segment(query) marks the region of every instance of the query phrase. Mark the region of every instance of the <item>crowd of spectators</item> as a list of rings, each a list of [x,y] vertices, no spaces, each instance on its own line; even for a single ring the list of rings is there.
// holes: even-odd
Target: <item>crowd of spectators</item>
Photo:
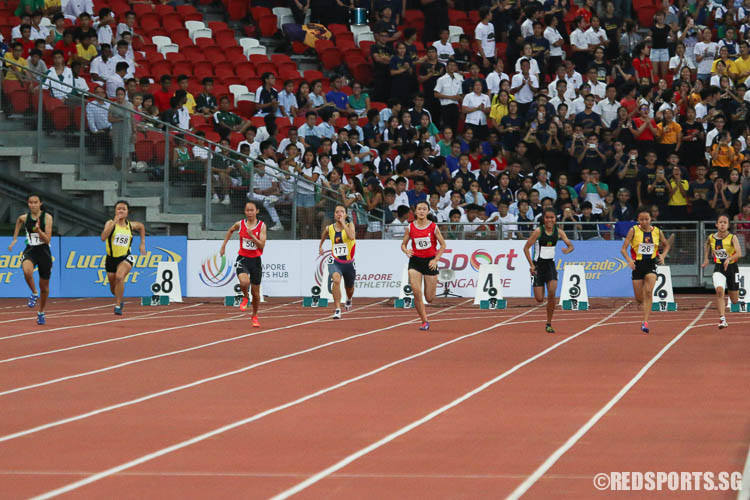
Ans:
[[[372,0],[370,22],[375,40],[367,51],[372,64],[372,82],[355,82],[346,71],[315,81],[278,80],[273,72],[264,73],[255,94],[255,107],[263,125],[238,113],[229,97],[215,95],[213,78],[202,78],[202,92],[192,95],[187,75],[162,76],[157,92],[148,78],[136,80],[132,43],[136,34],[134,13],[125,12],[119,25],[109,9],[101,9],[95,19],[86,12],[74,13],[78,27],[63,29],[66,13],[25,11],[4,58],[21,66],[7,65],[5,77],[45,86],[55,98],[66,100],[79,89],[98,96],[87,105],[89,135],[119,166],[132,152],[132,138],[154,118],[193,133],[191,117],[203,115],[222,140],[215,152],[199,141],[178,141],[171,157],[176,172],[212,170],[214,177],[213,203],[230,204],[232,189],[250,184],[246,155],[267,165],[256,173],[248,195],[266,208],[274,229],[284,229],[276,207],[296,197],[298,229],[303,237],[314,237],[331,217],[336,202],[345,203],[364,237],[400,236],[416,202],[426,199],[437,222],[451,223],[449,237],[470,237],[474,234],[519,238],[547,206],[557,209],[561,221],[574,223],[580,238],[611,237],[605,228],[634,221],[637,206],[649,206],[656,220],[712,220],[717,212],[728,212],[741,236],[750,231],[750,92],[750,52],[746,36],[750,22],[750,2],[661,2],[644,27],[634,19],[630,1],[588,0],[570,10],[567,2],[467,2],[464,9],[478,9],[479,23],[452,41],[445,0],[417,3],[427,18],[423,32],[403,25],[407,1]],[[291,0],[296,18],[312,8],[313,21],[344,22],[352,2],[334,0],[329,10],[309,1]],[[146,116],[108,110],[111,101]],[[51,66],[47,68],[40,55],[53,47]],[[41,80],[19,68],[24,66],[49,76]],[[52,29],[40,26],[42,15],[52,16]]]

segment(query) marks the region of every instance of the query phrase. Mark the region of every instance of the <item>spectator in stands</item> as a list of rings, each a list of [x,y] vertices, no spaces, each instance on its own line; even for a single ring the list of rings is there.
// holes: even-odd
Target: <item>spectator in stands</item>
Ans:
[[[161,113],[167,111],[170,107],[170,100],[174,94],[171,88],[172,84],[172,77],[166,74],[161,76],[160,81],[161,88],[155,92],[153,94],[155,104]]]
[[[35,46],[35,40],[31,39],[31,25],[25,24],[21,26],[21,37],[17,39],[17,42],[21,43],[22,47],[22,54],[24,58],[28,57],[29,53]]]
[[[585,18],[579,16],[575,18],[573,23],[576,28],[570,33],[571,55],[571,60],[577,70],[580,72],[584,71],[588,65],[588,59],[591,52],[589,48],[591,39],[586,33],[586,29],[588,28],[588,24]]]
[[[98,20],[94,25],[97,35],[97,45],[101,45],[102,43],[111,44],[114,42],[114,35],[112,29],[112,25],[115,23],[111,9],[105,7],[99,10]]]
[[[463,77],[455,72],[458,70],[456,61],[452,60],[448,62],[446,74],[440,77],[437,81],[435,89],[435,97],[440,100],[441,110],[442,126],[457,130],[459,115],[459,104],[462,100],[461,93]]]
[[[112,141],[110,136],[112,131],[112,124],[109,120],[109,110],[110,104],[106,99],[106,94],[105,89],[101,86],[97,86],[94,90],[95,99],[86,104],[86,122],[88,126],[89,134],[88,133],[89,146],[93,151],[104,155],[106,164],[111,164],[113,159],[112,154]]]
[[[474,57],[472,53],[468,36],[462,33],[459,37],[459,42],[458,46],[454,48],[454,53],[453,60],[456,61],[457,67],[457,71],[466,71]]]
[[[96,32],[92,26],[92,20],[91,15],[87,12],[82,12],[78,17],[78,21],[77,26],[74,30],[73,37],[76,42],[81,42],[85,36],[91,36],[95,40],[97,40],[97,36]]]
[[[271,218],[273,223],[268,229],[272,231],[279,231],[284,229],[277,212],[275,206],[279,199],[281,192],[278,180],[275,173],[279,166],[274,159],[275,155],[275,151],[272,143],[265,141],[260,144],[261,155],[258,157],[259,161],[255,165],[255,171],[253,181],[253,190],[246,195],[248,199],[261,203]],[[266,166],[271,167],[269,171]]]
[[[227,96],[222,96],[219,103],[219,110],[213,116],[215,129],[221,137],[228,137],[233,132],[244,134],[245,130],[252,124],[248,121],[241,118],[241,117],[230,111],[231,107],[230,101]]]
[[[82,63],[88,68],[92,60],[97,57],[98,53],[97,48],[93,43],[94,37],[89,33],[85,33],[76,45],[76,55],[73,57],[73,61],[77,61]]]
[[[370,47],[370,56],[373,61],[374,69],[373,74],[374,96],[377,101],[384,102],[388,99],[390,88],[390,62],[393,55],[393,51],[387,42],[388,32],[384,30],[375,33],[376,43]]]
[[[134,60],[129,56],[128,52],[129,46],[128,42],[124,40],[117,41],[116,50],[116,54],[112,56],[108,63],[114,68],[119,62],[125,62],[128,64],[126,77],[131,79],[134,75],[136,66]]]
[[[130,156],[134,149],[134,145],[132,139],[135,132],[132,116],[132,105],[126,99],[126,93],[123,87],[116,89],[115,98],[115,104],[109,107],[108,121],[112,124],[112,138],[114,162],[115,169],[119,170],[125,165],[127,169],[130,164]]]
[[[347,97],[346,111],[348,114],[360,117],[366,116],[370,108],[370,101],[369,94],[362,92],[362,84],[358,82],[354,82],[352,86],[352,95]]]
[[[211,116],[218,111],[218,104],[215,96],[212,94],[214,81],[209,77],[205,77],[202,81],[203,89],[196,99],[196,112],[202,114],[206,117]]]
[[[182,74],[177,77],[178,88],[177,92],[182,91],[185,93],[185,97],[186,101],[184,105],[187,111],[190,115],[194,114],[196,109],[196,101],[194,97],[188,90],[189,84],[189,80],[187,76]]]
[[[449,40],[450,36],[449,29],[441,29],[439,40],[433,42],[432,47],[434,47],[436,51],[438,61],[444,65],[448,62],[449,59],[453,57],[454,53],[454,49]]]
[[[478,42],[478,54],[481,58],[482,62],[482,66],[485,72],[489,72],[494,66],[496,55],[496,50],[495,27],[491,22],[492,18],[492,13],[489,7],[484,6],[479,9],[480,22],[476,26],[474,35]]]
[[[530,62],[526,59],[521,59],[521,72],[514,75],[511,81],[511,93],[515,96],[515,101],[518,105],[518,112],[521,117],[525,117],[528,113],[531,103],[534,99],[534,95],[539,89],[539,82],[536,76],[529,74]]]
[[[112,56],[111,46],[108,44],[101,44],[100,49],[100,55],[91,60],[89,69],[92,81],[95,82],[99,82],[104,85],[114,72],[114,67],[109,64]]]
[[[12,64],[5,65],[7,69],[5,76],[5,80],[12,81],[19,81],[24,83],[29,81],[28,73],[23,69],[28,67],[27,59],[23,57],[23,45],[19,42],[14,42],[11,44],[12,50],[5,53],[4,58],[7,61]]]
[[[487,116],[490,110],[490,100],[488,96],[482,93],[482,82],[476,79],[473,84],[473,92],[465,95],[462,104],[462,111],[466,114],[465,123],[474,130],[474,136],[481,140],[484,138],[487,124]]]
[[[48,70],[47,79],[44,83],[44,88],[50,90],[52,97],[59,99],[65,99],[70,92],[73,86],[73,74],[70,68],[65,65],[63,53],[59,50],[53,51],[53,66]]]

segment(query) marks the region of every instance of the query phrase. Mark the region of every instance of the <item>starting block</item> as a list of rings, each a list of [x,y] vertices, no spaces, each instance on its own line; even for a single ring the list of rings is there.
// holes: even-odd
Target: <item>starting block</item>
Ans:
[[[153,283],[151,287],[152,296],[148,297],[141,297],[141,306],[158,306],[169,305],[170,301],[169,295],[158,295],[162,290],[162,286],[158,283]]]
[[[729,305],[730,312],[750,312],[750,303],[744,302],[739,302],[735,304],[733,303]]]
[[[235,295],[231,296],[224,296],[224,306],[239,307],[243,297],[240,285],[236,284],[233,290]]]
[[[657,302],[652,302],[652,306],[651,311],[660,311],[665,312],[663,311],[673,312],[677,310],[677,304],[674,302],[670,302],[661,301]]]
[[[141,306],[165,306],[170,304],[169,296],[163,295],[155,295],[148,297],[141,297]]]
[[[413,297],[408,296],[401,298],[395,299],[394,303],[394,307],[399,309],[403,309],[414,308],[414,301]]]
[[[321,288],[316,285],[311,288],[312,295],[308,297],[303,297],[303,307],[327,307],[329,302],[328,298],[324,298],[320,296],[321,292]]]
[[[562,310],[588,310],[588,301],[582,301],[575,299],[567,299],[562,301]]]
[[[491,298],[486,300],[480,300],[479,305],[480,309],[491,310],[497,310],[506,309],[507,305],[507,301],[504,299]]]

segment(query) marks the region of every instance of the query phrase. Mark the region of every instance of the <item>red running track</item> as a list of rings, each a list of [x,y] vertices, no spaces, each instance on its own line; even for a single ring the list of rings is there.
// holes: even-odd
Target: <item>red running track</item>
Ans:
[[[640,313],[631,305],[555,314],[556,335],[544,334],[544,311],[530,305],[494,312],[477,310],[465,301],[451,300],[446,307],[430,308],[432,331],[420,334],[413,311],[396,310],[374,299],[355,301],[355,310],[340,321],[329,320],[330,310],[305,309],[290,301],[272,300],[261,312],[263,328],[254,331],[236,309],[195,302],[156,310],[128,304],[125,318],[113,321],[109,307],[67,312],[107,304],[101,301],[53,301],[45,328],[19,319],[29,312],[3,301],[0,311],[0,485],[4,498],[25,498],[46,493],[93,497],[176,498],[298,496],[304,498],[501,498],[512,494],[535,498],[606,498],[615,492],[598,492],[591,483],[596,473],[615,471],[743,471],[750,441],[747,354],[750,340],[742,315],[730,317],[731,328],[718,333],[713,309],[702,312],[710,297],[687,299],[695,308],[653,315],[651,336],[639,334]],[[736,498],[737,492],[711,492],[711,498]],[[706,492],[673,492],[690,499]],[[643,492],[617,494],[639,499]]]

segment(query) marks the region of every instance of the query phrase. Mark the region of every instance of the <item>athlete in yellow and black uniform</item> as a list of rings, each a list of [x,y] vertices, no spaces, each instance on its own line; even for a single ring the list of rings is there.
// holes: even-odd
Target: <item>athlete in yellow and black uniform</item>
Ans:
[[[621,252],[626,259],[632,271],[632,280],[635,300],[643,305],[644,319],[641,328],[642,332],[649,333],[648,320],[652,304],[652,294],[656,279],[656,269],[657,259],[659,264],[663,265],[670,248],[668,241],[657,227],[651,225],[651,219],[649,207],[640,207],[637,216],[638,224],[632,227],[623,241]]]
[[[729,217],[723,214],[718,216],[716,223],[717,232],[708,236],[705,249],[703,267],[707,266],[710,258],[714,264],[713,283],[716,293],[717,308],[720,316],[719,329],[728,327],[725,317],[725,304],[724,300],[725,292],[728,292],[731,301],[736,304],[739,300],[739,268],[737,262],[742,257],[741,248],[737,236],[729,232]]]
[[[319,248],[320,256],[324,253],[323,246],[326,239],[330,239],[332,246],[332,255],[333,261],[329,266],[329,275],[332,281],[332,293],[335,306],[334,319],[341,319],[341,298],[340,283],[343,278],[347,296],[345,306],[346,312],[351,309],[356,273],[354,265],[354,257],[356,244],[354,224],[348,220],[345,206],[337,205],[334,212],[334,223],[326,227],[322,233]]]
[[[31,194],[26,198],[29,212],[17,218],[13,238],[8,248],[10,252],[17,241],[20,230],[24,229],[26,233],[26,246],[22,255],[22,268],[26,282],[32,292],[27,304],[29,308],[34,308],[39,300],[39,310],[37,314],[37,324],[44,325],[46,320],[44,311],[49,293],[49,283],[53,262],[50,246],[53,220],[52,216],[44,210],[41,199],[38,194]],[[37,291],[33,276],[35,268],[38,269],[40,294]]]
[[[118,201],[115,205],[115,218],[107,222],[101,234],[101,240],[105,241],[106,251],[105,269],[107,274],[111,292],[116,298],[114,314],[122,316],[124,288],[125,280],[135,262],[135,258],[130,252],[134,232],[140,232],[140,243],[139,250],[141,254],[145,254],[145,227],[140,222],[132,222],[128,220],[129,206],[126,201]]]

